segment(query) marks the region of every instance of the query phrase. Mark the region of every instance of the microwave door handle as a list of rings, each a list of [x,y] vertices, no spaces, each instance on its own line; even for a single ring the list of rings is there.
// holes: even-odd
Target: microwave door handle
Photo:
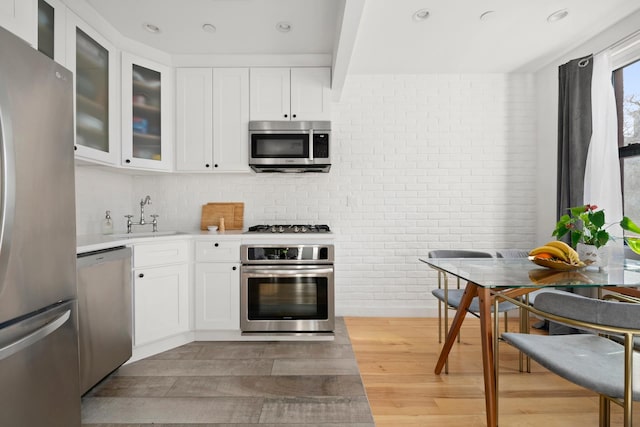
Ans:
[[[314,159],[314,144],[313,129],[310,129],[309,132],[309,160],[313,161]]]

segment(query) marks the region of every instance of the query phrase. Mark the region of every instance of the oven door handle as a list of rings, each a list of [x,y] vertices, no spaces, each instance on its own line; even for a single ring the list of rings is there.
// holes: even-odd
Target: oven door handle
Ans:
[[[310,274],[332,274],[334,270],[333,267],[312,267],[302,266],[294,268],[284,268],[280,267],[272,268],[266,268],[263,266],[258,267],[242,266],[241,270],[243,274],[256,275],[285,275]]]

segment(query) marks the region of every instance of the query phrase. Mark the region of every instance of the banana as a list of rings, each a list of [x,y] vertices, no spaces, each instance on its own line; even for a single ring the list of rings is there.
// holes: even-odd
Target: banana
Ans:
[[[552,241],[546,243],[546,246],[556,247],[562,250],[568,257],[571,264],[580,264],[579,254],[570,246],[564,242],[556,240]]]
[[[569,258],[567,254],[562,250],[554,246],[545,245],[533,249],[529,253],[530,256],[534,256],[543,253],[547,253],[558,259],[559,259],[567,263],[571,263]]]

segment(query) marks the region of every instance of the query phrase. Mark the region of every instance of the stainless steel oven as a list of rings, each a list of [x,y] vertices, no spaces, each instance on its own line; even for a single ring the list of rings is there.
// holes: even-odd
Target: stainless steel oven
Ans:
[[[241,250],[241,329],[243,333],[262,332],[310,333],[333,332],[335,319],[334,307],[335,303],[334,286],[334,250],[333,245],[304,244],[300,245],[242,245]]]

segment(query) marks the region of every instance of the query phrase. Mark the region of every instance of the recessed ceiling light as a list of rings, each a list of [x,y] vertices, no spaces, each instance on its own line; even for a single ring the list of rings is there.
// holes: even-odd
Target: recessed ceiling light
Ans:
[[[202,25],[203,32],[204,31],[210,33],[215,33],[216,31],[216,27],[213,25],[209,23],[206,23]]]
[[[482,21],[487,21],[495,17],[495,14],[496,12],[492,10],[490,10],[481,14],[479,19]]]
[[[430,12],[426,9],[420,9],[413,14],[413,20],[418,22],[426,20],[430,15]]]
[[[553,23],[561,20],[567,17],[569,13],[567,9],[563,9],[556,11],[551,14],[546,18],[549,23]]]
[[[160,31],[161,31],[159,27],[153,24],[149,23],[145,23],[144,25],[143,23],[143,28],[149,32],[155,34],[160,33]]]
[[[276,24],[276,29],[281,32],[286,33],[291,31],[292,30],[292,26],[290,23],[286,22],[280,22]]]

